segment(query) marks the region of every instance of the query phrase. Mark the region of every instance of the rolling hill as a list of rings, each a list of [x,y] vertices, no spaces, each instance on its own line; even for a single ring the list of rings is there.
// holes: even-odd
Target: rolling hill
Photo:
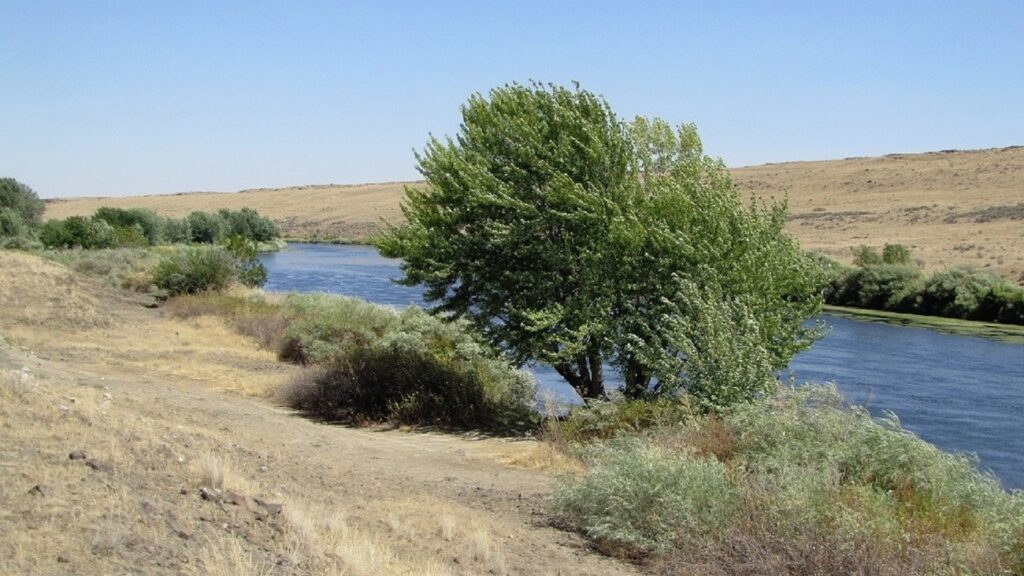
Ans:
[[[990,270],[1024,283],[1024,147],[966,151],[950,151],[822,161],[777,163],[731,169],[735,184],[743,194],[789,199],[790,214],[789,231],[808,249],[819,250],[845,262],[850,260],[851,249],[860,245],[906,244],[927,270],[960,264]],[[47,219],[89,214],[101,206],[148,207],[168,216],[182,216],[193,210],[251,207],[277,221],[286,235],[293,238],[331,238],[364,239],[385,221],[398,222],[402,217],[399,205],[406,182],[357,185],[316,185],[274,189],[257,189],[231,193],[200,192],[163,195],[49,200],[46,215]]]

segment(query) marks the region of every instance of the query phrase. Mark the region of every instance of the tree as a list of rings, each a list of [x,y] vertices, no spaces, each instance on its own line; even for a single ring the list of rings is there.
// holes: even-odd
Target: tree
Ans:
[[[785,206],[742,205],[721,162],[704,156],[695,128],[689,125],[676,130],[661,121],[621,122],[603,99],[576,87],[514,84],[472,96],[462,108],[463,122],[457,138],[431,139],[417,159],[427,187],[407,187],[403,210],[408,224],[390,228],[376,240],[384,255],[403,258],[403,284],[424,284],[434,314],[470,320],[486,339],[516,364],[537,360],[551,364],[585,399],[604,395],[604,365],[608,362],[624,375],[627,395],[693,388],[714,362],[703,362],[701,370],[689,370],[687,363],[720,338],[686,338],[702,327],[684,319],[695,317],[694,290],[718,294],[730,311],[699,309],[706,318],[751,321],[765,362],[778,367],[814,339],[801,323],[821,306],[814,267],[783,232]]]
[[[39,226],[46,205],[31,188],[12,178],[0,178],[0,236],[15,236],[23,234],[27,228],[34,228]]]

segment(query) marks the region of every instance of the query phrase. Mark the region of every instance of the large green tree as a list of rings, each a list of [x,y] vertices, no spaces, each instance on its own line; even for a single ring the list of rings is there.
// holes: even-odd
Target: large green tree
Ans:
[[[820,304],[812,267],[781,229],[785,212],[783,206],[743,206],[721,162],[705,156],[693,126],[674,129],[659,120],[620,121],[603,99],[576,87],[514,84],[472,96],[462,108],[463,122],[456,138],[431,138],[417,160],[427,186],[407,188],[403,209],[408,223],[390,229],[377,240],[383,254],[403,258],[404,284],[423,284],[436,313],[468,319],[514,362],[542,361],[550,364],[586,399],[604,394],[605,363],[621,371],[631,397],[659,390],[721,388],[719,365],[730,355],[722,342],[746,345],[764,369],[780,366],[814,338],[801,324]],[[724,323],[713,335],[694,319]]]

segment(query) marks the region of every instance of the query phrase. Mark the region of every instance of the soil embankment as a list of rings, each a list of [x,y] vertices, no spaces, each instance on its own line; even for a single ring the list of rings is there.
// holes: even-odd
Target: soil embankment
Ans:
[[[92,280],[33,256],[0,251],[0,471],[0,573],[79,574],[121,573],[174,574],[630,574],[634,568],[593,553],[580,538],[548,527],[544,505],[553,473],[527,465],[552,462],[537,443],[404,431],[348,428],[308,421],[274,404],[271,397],[299,368],[279,362],[212,318],[178,321],[146,306],[144,299],[111,290]]]

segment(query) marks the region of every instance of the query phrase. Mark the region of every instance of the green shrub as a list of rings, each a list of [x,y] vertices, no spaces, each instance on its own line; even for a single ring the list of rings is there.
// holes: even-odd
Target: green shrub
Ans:
[[[589,470],[583,477],[563,477],[556,492],[554,511],[595,539],[622,547],[627,555],[653,551],[663,555],[653,566],[668,573],[688,573],[699,569],[709,573],[804,574],[1022,574],[1024,566],[1024,492],[1006,493],[992,475],[978,471],[974,457],[944,453],[901,428],[894,416],[875,420],[863,409],[845,406],[835,387],[810,386],[785,390],[770,400],[739,404],[721,417],[697,415],[682,423],[582,449]],[[694,462],[719,463],[721,473],[698,475],[700,486],[677,481]],[[719,502],[730,503],[724,511],[709,512]],[[683,505],[673,499],[696,499],[696,503]],[[700,454],[715,454],[716,460],[699,459]]]
[[[222,220],[215,215],[200,211],[196,211],[189,214],[186,219],[189,225],[191,233],[191,242],[198,243],[215,244],[220,240],[224,233]]]
[[[93,219],[103,221],[115,228],[133,228],[137,226],[149,245],[157,245],[163,243],[164,237],[164,227],[165,219],[161,217],[151,209],[142,208],[124,209],[108,207],[100,207],[94,214]]]
[[[283,356],[298,355],[300,360],[319,364],[291,387],[287,400],[293,406],[319,418],[348,422],[390,422],[506,432],[518,432],[535,429],[539,420],[533,405],[535,387],[531,377],[509,366],[474,337],[465,323],[446,323],[417,308],[408,308],[400,314],[356,300],[322,296],[291,296],[283,304],[292,320],[285,339]]]
[[[279,231],[271,219],[260,216],[255,210],[248,208],[243,208],[236,211],[225,209],[219,210],[217,214],[227,235],[238,236],[258,242],[264,242],[272,240],[279,236]]]
[[[113,246],[120,248],[140,248],[150,245],[141,226],[137,224],[126,227],[115,227],[113,233]]]
[[[668,452],[650,443],[637,439],[622,439],[608,443],[589,447],[584,456],[590,468],[583,478],[564,478],[552,496],[555,511],[592,538],[604,544],[627,549],[628,553],[664,552],[680,538],[702,538],[712,536],[730,524],[737,511],[740,490],[729,478],[725,466],[715,459],[700,458]]]
[[[158,264],[154,273],[154,284],[165,291],[170,295],[193,294],[210,291],[219,291],[225,289],[235,280],[237,275],[235,259],[224,249],[213,247],[188,247],[166,257]]]
[[[986,310],[983,305],[997,286],[1004,291],[1009,283],[996,275],[964,268],[955,268],[935,273],[924,285],[920,298],[919,311],[924,314],[967,319],[995,319],[999,310]]]
[[[169,218],[164,220],[164,239],[167,243],[176,244],[186,244],[192,242],[192,233],[191,226],[187,218],[183,218],[177,219],[173,218]]]
[[[25,237],[29,232],[30,228],[20,213],[12,208],[4,207],[0,207],[0,238],[9,237]]]
[[[72,216],[64,220],[50,220],[43,224],[39,234],[39,238],[43,245],[49,248],[69,248],[78,247],[88,249],[108,248],[114,245],[114,230],[106,221],[89,219],[79,216]]]
[[[565,442],[578,443],[609,439],[622,434],[635,434],[649,429],[679,426],[693,419],[699,413],[699,408],[691,403],[686,395],[680,396],[664,396],[643,400],[629,400],[616,396],[609,400],[595,400],[573,410],[562,420],[552,419],[548,425],[558,430],[552,430],[553,434]]]

